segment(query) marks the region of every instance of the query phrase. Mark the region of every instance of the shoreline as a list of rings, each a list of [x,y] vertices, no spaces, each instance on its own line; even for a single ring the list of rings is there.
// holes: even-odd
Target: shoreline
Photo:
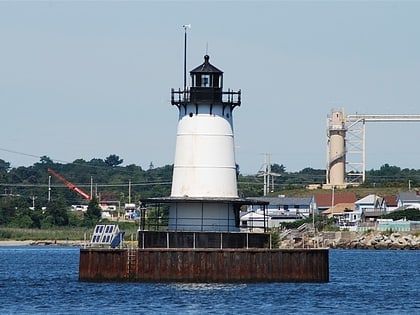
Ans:
[[[366,249],[389,250],[420,250],[420,235],[416,233],[399,232],[387,233],[380,232],[362,233],[345,231],[340,232],[325,232],[320,235],[314,237],[310,237],[304,240],[302,239],[287,238],[280,241],[279,248],[303,248],[301,247],[311,248],[326,247],[332,249]],[[0,241],[0,247],[35,246],[54,246],[77,247],[91,247],[90,241],[84,240],[20,240],[4,239]],[[136,247],[136,241],[123,241],[128,245]]]
[[[58,241],[50,240],[35,240],[37,241],[31,240],[0,240],[0,247],[7,247],[14,246],[12,247],[27,246],[67,246],[71,247],[76,246],[81,247],[85,245],[86,243],[82,241],[78,241],[56,240]]]
[[[0,240],[0,247],[7,246],[27,246],[32,244],[33,242],[34,241],[28,240],[23,241],[9,240]]]
[[[351,244],[344,242],[333,242],[327,245],[327,249],[344,250],[355,250],[353,249],[369,250],[420,250],[420,246],[418,244],[414,245],[410,245],[402,244],[391,246],[389,244],[385,245],[359,244]],[[23,241],[9,240],[0,240],[0,248],[5,247],[13,247],[36,246],[41,246],[64,247],[69,247],[90,248],[89,244],[85,244],[84,242],[69,242],[63,241],[54,243],[54,241],[37,241],[27,240]],[[281,246],[280,249],[301,248],[298,246]],[[309,249],[313,247],[305,247]]]

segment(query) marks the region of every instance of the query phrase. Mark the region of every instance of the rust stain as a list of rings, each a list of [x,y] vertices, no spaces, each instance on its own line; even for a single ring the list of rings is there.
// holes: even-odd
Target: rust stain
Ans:
[[[79,280],[100,282],[113,281],[168,282],[329,282],[329,253],[327,249],[227,249],[80,249]]]

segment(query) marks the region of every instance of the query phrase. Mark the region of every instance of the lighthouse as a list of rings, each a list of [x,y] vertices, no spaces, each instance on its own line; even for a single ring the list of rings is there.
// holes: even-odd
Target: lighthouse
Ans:
[[[228,282],[327,282],[329,277],[328,262],[328,249],[286,249],[272,248],[271,235],[266,227],[266,216],[263,217],[264,231],[240,230],[239,220],[240,208],[249,205],[259,206],[264,213],[269,201],[237,197],[237,171],[234,152],[233,111],[241,102],[241,91],[223,91],[223,72],[211,64],[209,55],[204,55],[204,63],[190,71],[192,85],[187,89],[184,79],[184,88],[171,91],[171,102],[179,111],[171,195],[167,197],[145,198],[141,200],[141,216],[137,235],[138,247],[117,249],[96,248],[80,249],[79,279],[85,281],[185,282],[189,283]]]
[[[233,110],[241,104],[241,91],[223,91],[223,72],[211,64],[209,55],[205,55],[203,63],[190,71],[192,85],[187,89],[184,75],[184,89],[171,90],[171,103],[178,108],[178,122],[171,192],[169,197],[143,198],[140,202],[141,214],[137,236],[138,248],[106,249],[85,248],[80,251],[79,279],[85,281],[184,282],[188,283],[231,282],[328,282],[328,249],[281,249],[272,247],[273,243],[266,225],[266,207],[269,201],[237,197],[237,171],[234,151]],[[239,217],[241,208],[250,205],[259,206],[263,211],[264,231],[249,231],[246,226],[241,231]]]
[[[180,90],[172,89],[171,104],[178,108],[178,122],[171,194],[171,199],[179,201],[171,205],[169,213],[169,229],[179,230],[228,231],[236,230],[238,226],[239,208],[234,201],[238,199],[237,182],[237,171],[234,147],[233,110],[241,104],[241,91],[223,91],[223,72],[211,64],[209,55],[205,55],[203,63],[190,71],[191,81],[191,87]]]

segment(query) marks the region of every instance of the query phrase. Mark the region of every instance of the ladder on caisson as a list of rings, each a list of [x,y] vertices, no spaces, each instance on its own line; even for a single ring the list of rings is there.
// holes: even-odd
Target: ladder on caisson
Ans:
[[[127,251],[127,256],[128,254],[127,261],[127,275],[126,275],[128,280],[135,278],[136,267],[137,263],[137,249],[135,248],[128,248]]]

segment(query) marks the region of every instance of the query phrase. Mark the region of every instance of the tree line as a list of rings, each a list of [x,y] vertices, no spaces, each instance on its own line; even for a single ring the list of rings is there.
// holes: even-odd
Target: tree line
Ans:
[[[10,163],[0,159],[0,226],[11,226],[45,228],[52,226],[87,225],[95,224],[100,218],[100,212],[99,203],[106,202],[120,207],[129,202],[136,203],[142,198],[165,197],[170,195],[173,165],[168,165],[154,168],[151,162],[149,169],[145,170],[134,164],[122,166],[124,160],[115,154],[111,154],[105,159],[95,158],[89,161],[78,159],[70,163],[63,164],[54,161],[47,156],[41,157],[39,162],[27,167],[22,166],[14,168],[10,167]],[[271,167],[271,172],[276,174],[272,179],[273,190],[276,191],[306,187],[309,184],[321,184],[325,182],[325,170],[307,167],[297,172],[288,172],[283,164],[273,163]],[[383,186],[406,187],[409,180],[412,187],[419,187],[420,170],[404,169],[386,164],[378,170],[371,170],[366,172],[366,181],[365,186]],[[263,178],[261,174],[249,175],[242,175],[237,165],[238,189],[240,197],[258,197],[263,195]],[[73,189],[69,189],[63,182],[47,171],[52,169],[75,186],[93,196],[93,200],[87,200]],[[82,218],[79,214],[70,213],[67,209],[70,205],[88,204],[88,210]]]

